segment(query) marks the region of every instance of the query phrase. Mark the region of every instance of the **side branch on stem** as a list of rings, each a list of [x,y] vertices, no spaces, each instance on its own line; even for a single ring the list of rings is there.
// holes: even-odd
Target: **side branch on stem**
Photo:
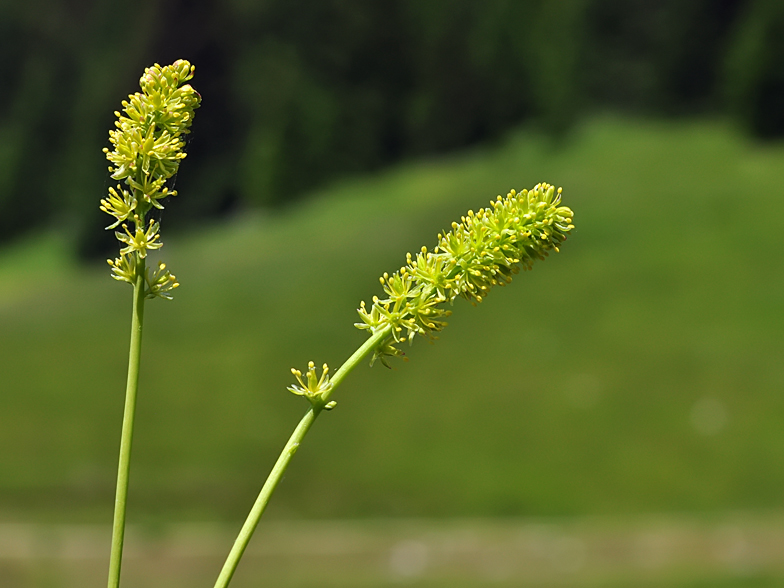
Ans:
[[[391,332],[390,326],[375,333],[339,368],[331,382],[330,388],[311,407],[300,421],[286,444],[272,469],[239,533],[215,584],[215,588],[226,588],[230,581],[243,554],[267,506],[274,491],[305,436],[320,413],[325,409],[334,390],[355,367],[378,347]]]

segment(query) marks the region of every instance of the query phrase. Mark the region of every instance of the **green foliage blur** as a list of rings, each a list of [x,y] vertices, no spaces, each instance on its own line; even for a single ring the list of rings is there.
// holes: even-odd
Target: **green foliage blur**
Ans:
[[[526,121],[562,137],[586,114],[607,108],[661,114],[732,112],[753,134],[768,137],[784,134],[784,83],[781,67],[784,13],[778,0],[570,0],[556,3],[542,0],[375,0],[211,0],[195,3],[148,0],[118,4],[94,0],[0,2],[0,233],[3,241],[42,225],[64,226],[74,237],[71,245],[87,256],[103,252],[111,238],[99,230],[106,220],[95,207],[109,183],[101,150],[121,99],[135,91],[143,67],[186,57],[198,66],[194,85],[205,97],[189,148],[188,171],[177,184],[187,203],[171,202],[167,225],[181,225],[236,209],[278,206],[305,196],[328,179],[500,137],[511,125]]]

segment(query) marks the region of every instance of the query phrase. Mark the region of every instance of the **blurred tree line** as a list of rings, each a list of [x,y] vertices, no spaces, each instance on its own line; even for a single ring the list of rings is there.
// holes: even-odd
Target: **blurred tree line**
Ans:
[[[376,168],[393,161],[453,149],[498,136],[511,126],[527,120],[561,136],[585,113],[605,109],[672,115],[728,112],[760,138],[784,135],[784,3],[779,0],[365,0],[207,0],[200,2],[149,0],[121,3],[92,0],[14,0],[0,3],[0,234],[4,240],[41,224],[62,224],[75,231],[82,254],[102,249],[100,225],[108,222],[96,208],[109,183],[102,151],[121,99],[138,89],[137,80],[145,66],[185,58],[198,65],[194,85],[203,95],[179,188],[184,196],[166,206],[178,209],[165,222],[186,223],[241,206],[280,206],[333,176]]]

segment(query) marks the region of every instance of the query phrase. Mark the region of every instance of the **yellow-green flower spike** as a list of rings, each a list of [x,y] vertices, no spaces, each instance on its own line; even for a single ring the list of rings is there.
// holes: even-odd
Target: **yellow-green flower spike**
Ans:
[[[109,169],[113,179],[125,181],[126,189],[119,185],[109,188],[109,196],[100,202],[100,209],[116,219],[106,229],[123,228],[114,233],[122,245],[119,258],[110,262],[114,279],[134,283],[148,251],[161,247],[158,222],[146,222],[146,216],[152,208],[162,209],[161,200],[177,193],[166,186],[166,182],[176,174],[180,163],[185,157],[183,135],[187,134],[193,121],[195,109],[200,105],[201,97],[187,82],[193,77],[195,68],[188,61],[179,60],[168,66],[155,65],[146,69],[140,80],[141,91],[131,95],[122,102],[122,112],[116,111],[117,121],[108,136],[114,150],[103,149],[111,165]],[[171,291],[178,285],[172,276],[160,268],[145,276],[147,297],[171,298]],[[134,222],[133,230],[127,228],[126,222]]]
[[[468,212],[459,222],[452,222],[452,231],[438,234],[438,245],[430,252],[425,246],[414,256],[407,254],[406,265],[393,275],[384,274],[380,281],[386,295],[383,300],[375,296],[369,310],[363,301],[358,310],[362,322],[355,324],[358,328],[368,330],[372,335],[391,326],[391,335],[376,350],[374,359],[389,356],[402,354],[394,345],[406,339],[411,343],[416,334],[434,338],[434,334],[445,327],[450,311],[441,306],[446,302],[452,303],[457,297],[467,298],[473,304],[481,302],[493,286],[507,284],[520,269],[530,269],[536,259],[545,259],[551,250],[559,251],[559,247],[573,229],[573,212],[561,203],[562,189],[542,182],[530,190],[511,191],[504,197],[499,196],[486,208]]]

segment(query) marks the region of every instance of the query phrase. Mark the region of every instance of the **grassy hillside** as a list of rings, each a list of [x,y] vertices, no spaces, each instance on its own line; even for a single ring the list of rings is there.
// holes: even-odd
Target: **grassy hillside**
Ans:
[[[558,253],[476,307],[457,303],[449,326],[433,347],[421,339],[406,352],[411,361],[357,370],[337,393],[338,408],[320,419],[295,460],[270,507],[270,517],[557,515],[780,508],[784,477],[784,272],[782,268],[784,147],[750,145],[721,123],[677,124],[601,119],[587,125],[561,145],[522,129],[502,144],[342,183],[317,194],[306,205],[274,215],[252,216],[178,236],[164,234],[163,256],[182,284],[174,301],[148,303],[129,512],[134,521],[241,519],[306,403],[286,392],[292,366],[303,368],[309,359],[336,367],[365,339],[353,326],[359,301],[379,293],[378,275],[398,268],[407,252],[435,242],[435,234],[470,208],[477,209],[497,194],[546,181],[564,187],[564,201],[575,210],[576,232]],[[127,352],[131,288],[110,280],[107,267],[74,267],[56,237],[44,236],[0,254],[0,519],[110,520]]]

